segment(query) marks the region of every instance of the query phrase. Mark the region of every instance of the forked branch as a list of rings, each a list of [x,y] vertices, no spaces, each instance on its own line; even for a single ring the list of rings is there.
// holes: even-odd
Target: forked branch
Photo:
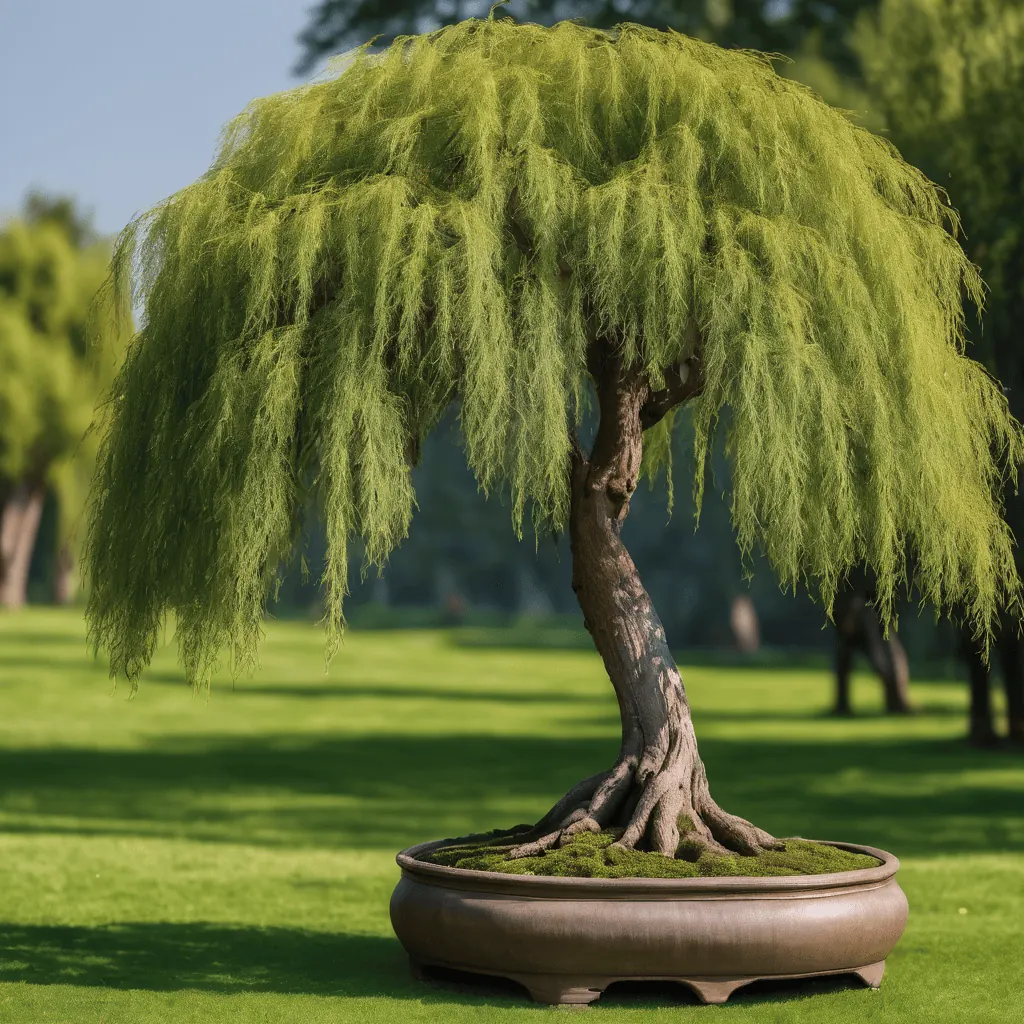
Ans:
[[[703,386],[702,367],[698,356],[694,356],[665,370],[666,387],[650,392],[640,411],[640,421],[642,430],[646,430],[658,423],[671,409],[700,394]]]

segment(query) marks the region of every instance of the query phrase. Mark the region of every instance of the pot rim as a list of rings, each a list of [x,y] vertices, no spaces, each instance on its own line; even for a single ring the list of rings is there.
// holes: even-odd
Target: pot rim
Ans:
[[[899,867],[899,861],[894,855],[878,848],[836,841],[805,840],[875,857],[883,862],[875,867],[814,875],[693,877],[689,878],[601,878],[521,875],[452,867],[425,862],[415,857],[462,840],[445,839],[421,843],[399,852],[395,860],[402,870],[402,875],[427,884],[531,897],[567,895],[573,898],[601,897],[614,898],[633,894],[651,896],[745,893],[782,893],[879,885],[894,876]]]

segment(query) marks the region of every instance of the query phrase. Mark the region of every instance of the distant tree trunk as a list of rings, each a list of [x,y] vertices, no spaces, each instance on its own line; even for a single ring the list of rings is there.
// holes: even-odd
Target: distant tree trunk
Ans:
[[[834,714],[851,715],[849,679],[854,651],[860,649],[865,653],[873,669],[883,683],[886,712],[896,714],[907,714],[913,711],[909,695],[909,669],[906,655],[895,629],[890,627],[888,640],[884,637],[881,623],[868,595],[859,588],[848,587],[837,595],[834,610],[836,629],[836,684]]]
[[[45,493],[41,485],[22,484],[7,494],[0,515],[0,606],[11,608],[20,607],[25,603],[29,568],[42,513]]]
[[[969,741],[972,745],[985,748],[997,746],[1000,741],[993,714],[990,687],[990,668],[983,660],[980,652],[968,631],[961,630],[961,655],[967,666],[970,688]],[[1000,624],[997,630],[994,645],[1000,661],[1006,700],[1008,725],[1007,734],[1012,743],[1024,746],[1024,659],[1022,655],[1022,644],[1014,623],[1010,625]]]
[[[962,637],[962,656],[967,668],[970,692],[970,700],[968,738],[972,745],[985,748],[996,746],[999,742],[993,719],[990,689],[989,670],[975,646],[972,637]]]
[[[833,715],[849,716],[853,714],[850,698],[850,688],[849,684],[853,655],[853,647],[837,628],[835,677],[836,679],[835,698],[833,709]]]
[[[639,477],[643,431],[663,416],[666,403],[677,404],[686,396],[684,375],[673,393],[651,392],[644,376],[611,363],[594,371],[600,405],[600,423],[590,458],[575,444],[571,462],[570,540],[574,590],[617,697],[622,727],[620,752],[613,768],[580,783],[566,794],[510,854],[515,857],[528,856],[552,847],[574,833],[612,827],[624,829],[616,845],[696,858],[702,850],[748,854],[780,846],[772,836],[748,822],[721,809],[711,796],[705,768],[699,755],[686,693],[666,640],[664,629],[619,534]]]
[[[53,570],[52,585],[52,597],[55,604],[61,606],[69,604],[73,597],[73,586],[72,579],[74,563],[68,544],[62,544],[59,551]]]
[[[759,625],[756,609],[749,595],[745,594],[736,595],[731,603],[730,616],[730,622],[737,649],[744,653],[755,653],[759,648]]]
[[[1008,728],[1008,738],[1013,745],[1024,747],[1024,661],[1021,638],[1014,631],[1006,630],[1009,635],[1005,637],[1001,650],[1007,708]]]

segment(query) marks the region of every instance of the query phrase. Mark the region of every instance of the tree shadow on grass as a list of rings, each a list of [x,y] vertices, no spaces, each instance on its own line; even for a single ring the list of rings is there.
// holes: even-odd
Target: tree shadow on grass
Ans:
[[[47,649],[58,647],[74,648],[83,651],[89,649],[84,627],[80,634],[66,631],[35,631],[28,628],[8,631],[0,635],[0,639],[11,644],[39,646],[44,644]]]
[[[192,989],[229,993],[243,991],[358,996],[422,997],[421,988],[409,977],[405,955],[396,939],[376,936],[333,934],[278,927],[260,928],[198,922],[180,923],[126,923],[91,927],[45,926],[0,924],[0,981],[166,991]]]
[[[615,700],[611,690],[597,689],[592,694],[544,690],[513,690],[501,687],[490,689],[484,685],[471,688],[437,686],[421,683],[413,685],[375,685],[355,683],[330,683],[318,684],[250,683],[241,681],[233,685],[221,686],[219,692],[229,697],[276,697],[313,699],[436,700],[451,702],[477,702],[523,704],[589,704],[598,708],[606,707],[617,715]],[[184,676],[176,673],[151,673],[146,676],[145,682],[187,688]]]
[[[174,923],[124,922],[99,927],[0,924],[0,982],[158,991],[194,990],[227,994],[246,992],[313,995],[356,998],[379,997],[420,1002],[518,1006],[532,1005],[527,989],[508,979],[439,968],[427,969],[425,981],[411,978],[405,954],[396,938],[367,935],[335,934],[280,927],[261,928],[201,922]],[[687,986],[669,982],[619,982],[610,986],[594,1006],[610,1009],[684,1006],[699,1002]],[[734,993],[730,1002],[775,1002],[863,987],[850,976],[777,982],[757,982]]]
[[[401,848],[417,842],[535,820],[571,784],[614,761],[618,745],[611,736],[559,738],[489,735],[264,735],[163,737],[144,749],[33,748],[0,750],[0,812],[5,830],[182,836],[202,840],[335,848]],[[1024,822],[1019,813],[1024,761],[1012,752],[974,752],[956,740],[911,737],[807,741],[709,737],[700,743],[714,795],[727,809],[756,821],[776,834],[860,842],[893,850],[900,855],[1024,849]]]

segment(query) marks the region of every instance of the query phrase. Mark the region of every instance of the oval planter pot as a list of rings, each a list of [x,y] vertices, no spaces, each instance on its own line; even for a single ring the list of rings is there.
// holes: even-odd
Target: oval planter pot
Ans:
[[[783,979],[852,973],[873,988],[880,984],[886,957],[902,934],[908,915],[908,903],[894,876],[900,863],[893,855],[874,848],[843,843],[827,844],[876,857],[884,862],[873,868],[819,875],[666,879],[599,879],[517,875],[451,868],[414,859],[443,846],[444,841],[419,844],[397,855],[403,873],[390,902],[391,921],[418,978],[424,967],[438,966],[512,979],[525,987],[535,1001],[552,1004],[590,1003],[612,982],[623,980],[670,980],[687,984],[703,1003],[723,1003],[736,988],[758,979]]]

